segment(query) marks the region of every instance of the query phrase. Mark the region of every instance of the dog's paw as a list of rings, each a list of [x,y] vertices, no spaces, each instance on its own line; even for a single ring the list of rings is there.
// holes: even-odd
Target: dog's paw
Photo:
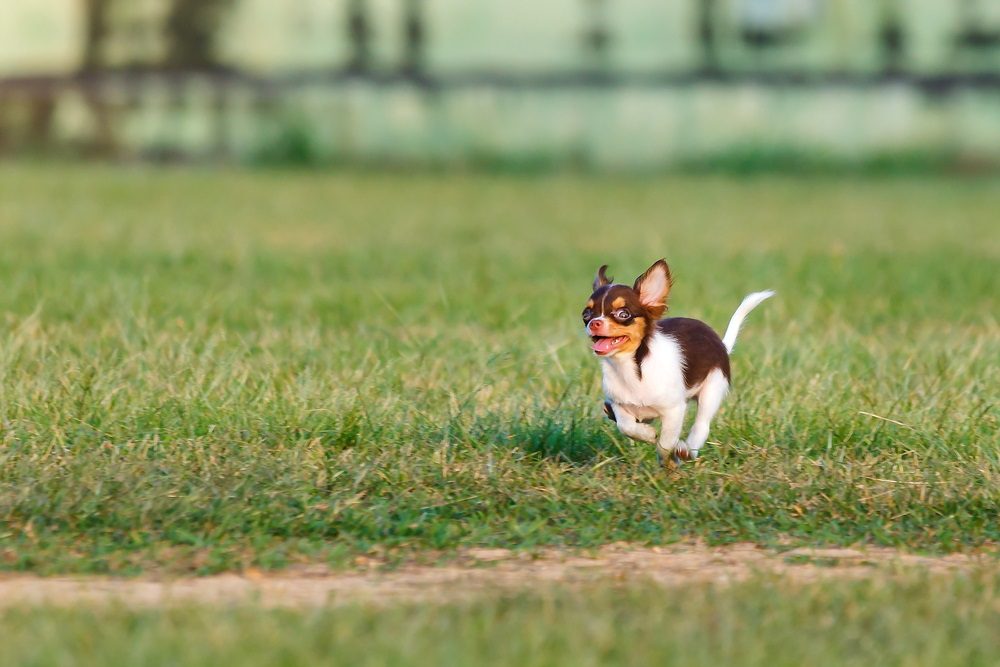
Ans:
[[[698,455],[698,450],[690,449],[685,441],[681,440],[677,444],[673,451],[672,457],[679,463],[683,461],[692,461],[696,459]]]
[[[677,467],[686,462],[695,460],[698,454],[697,450],[690,449],[682,439],[676,443],[674,447],[669,449],[664,448],[657,444],[657,457],[661,466],[668,466]]]

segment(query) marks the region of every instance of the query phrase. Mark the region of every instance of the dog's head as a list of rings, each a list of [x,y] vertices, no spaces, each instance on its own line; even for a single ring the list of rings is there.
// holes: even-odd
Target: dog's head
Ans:
[[[660,259],[636,279],[632,287],[614,283],[606,275],[607,266],[601,266],[593,283],[593,291],[583,311],[582,316],[587,333],[592,339],[592,349],[599,357],[634,353],[666,310],[666,301],[673,282],[666,260]]]

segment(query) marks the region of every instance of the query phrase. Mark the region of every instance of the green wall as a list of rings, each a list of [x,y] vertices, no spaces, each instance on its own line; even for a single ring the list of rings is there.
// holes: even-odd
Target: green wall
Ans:
[[[431,91],[404,83],[382,86],[362,81],[337,85],[301,84],[264,99],[252,86],[233,84],[221,96],[211,79],[194,77],[175,86],[151,78],[132,89],[113,82],[99,90],[105,102],[101,114],[74,88],[41,101],[22,91],[0,96],[0,145],[12,151],[29,145],[27,128],[42,110],[50,115],[46,143],[61,147],[85,147],[99,140],[104,148],[125,154],[223,155],[243,159],[263,156],[325,160],[509,161],[515,162],[577,161],[599,166],[646,167],[741,153],[792,152],[858,160],[889,154],[956,154],[1000,160],[1000,91],[962,89],[935,97],[907,85],[782,87],[736,83],[727,85],[522,88],[471,86]],[[582,0],[422,0],[427,34],[424,64],[433,77],[472,71],[495,71],[514,75],[577,72],[586,67],[629,73],[690,72],[703,64],[697,33],[697,4],[692,0],[608,0],[603,15],[611,36],[605,57],[598,63],[582,44],[596,4]],[[882,4],[873,0],[772,0],[717,0],[718,65],[728,71],[874,73],[884,67],[878,40]],[[223,24],[217,53],[224,64],[265,77],[333,71],[351,55],[344,0],[239,0]],[[24,74],[67,74],[76,70],[82,46],[82,0],[5,0],[0,3],[0,77]],[[955,39],[962,26],[962,3],[936,0],[902,0],[900,16],[906,38],[901,65],[914,73],[1000,72],[1000,48],[973,53],[956,48]],[[167,6],[163,0],[132,0],[118,9],[114,21],[134,27],[110,41],[105,57],[109,64],[157,58],[163,53],[158,27]],[[396,72],[403,57],[403,1],[370,0],[371,66],[376,73]],[[765,50],[749,48],[738,34],[752,7],[774,7],[799,29],[789,43]],[[1000,28],[1000,2],[982,2],[977,26]],[[112,135],[100,132],[102,117]]]

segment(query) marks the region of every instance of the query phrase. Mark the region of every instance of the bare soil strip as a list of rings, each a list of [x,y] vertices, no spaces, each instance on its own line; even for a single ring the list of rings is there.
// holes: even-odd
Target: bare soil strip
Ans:
[[[126,579],[105,577],[41,577],[30,575],[0,575],[0,607],[40,604],[70,605],[114,603],[142,607],[189,603],[226,605],[250,602],[269,607],[310,607],[361,602],[378,604],[402,601],[449,601],[497,591],[513,592],[558,584],[581,584],[600,581],[648,581],[666,588],[692,582],[732,583],[760,574],[775,576],[802,583],[832,578],[854,579],[919,571],[939,573],[1000,569],[996,550],[936,557],[920,556],[883,548],[849,549],[799,549],[779,553],[750,544],[709,547],[695,542],[665,547],[640,547],[624,544],[609,545],[587,555],[554,550],[529,555],[501,549],[476,549],[465,551],[456,563],[440,566],[410,565],[383,572],[376,561],[359,560],[357,571],[335,571],[314,567],[293,569],[271,574],[255,570],[203,577]]]

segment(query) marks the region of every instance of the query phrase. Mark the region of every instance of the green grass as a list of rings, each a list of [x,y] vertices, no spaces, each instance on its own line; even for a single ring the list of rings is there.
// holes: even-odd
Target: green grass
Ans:
[[[590,546],[617,540],[660,543],[684,537],[800,544],[878,543],[940,552],[977,547],[1000,539],[1000,453],[998,449],[1000,181],[927,178],[664,177],[634,180],[580,176],[545,177],[210,171],[5,165],[0,177],[0,567],[48,572],[210,571],[249,565],[275,567],[306,560],[343,564],[360,552],[395,558],[465,546]],[[672,474],[657,469],[653,448],[624,440],[601,415],[599,377],[578,320],[595,268],[607,261],[614,276],[630,280],[662,254],[677,274],[672,311],[723,327],[744,293],[774,287],[780,294],[752,314],[733,357],[735,389],[717,419],[702,461]]]
[[[532,666],[651,665],[834,666],[903,665],[910,667],[986,667],[995,665],[1000,651],[1000,582],[994,574],[965,577],[908,577],[901,581],[832,582],[803,586],[772,580],[758,580],[726,587],[693,584],[673,591],[651,586],[614,587],[606,584],[483,597],[459,602],[335,607],[307,611],[265,610],[255,606],[223,607],[168,607],[160,610],[26,608],[0,611],[0,664],[25,666],[66,665],[204,665],[277,666],[332,664],[387,667],[397,665],[503,665]]]

